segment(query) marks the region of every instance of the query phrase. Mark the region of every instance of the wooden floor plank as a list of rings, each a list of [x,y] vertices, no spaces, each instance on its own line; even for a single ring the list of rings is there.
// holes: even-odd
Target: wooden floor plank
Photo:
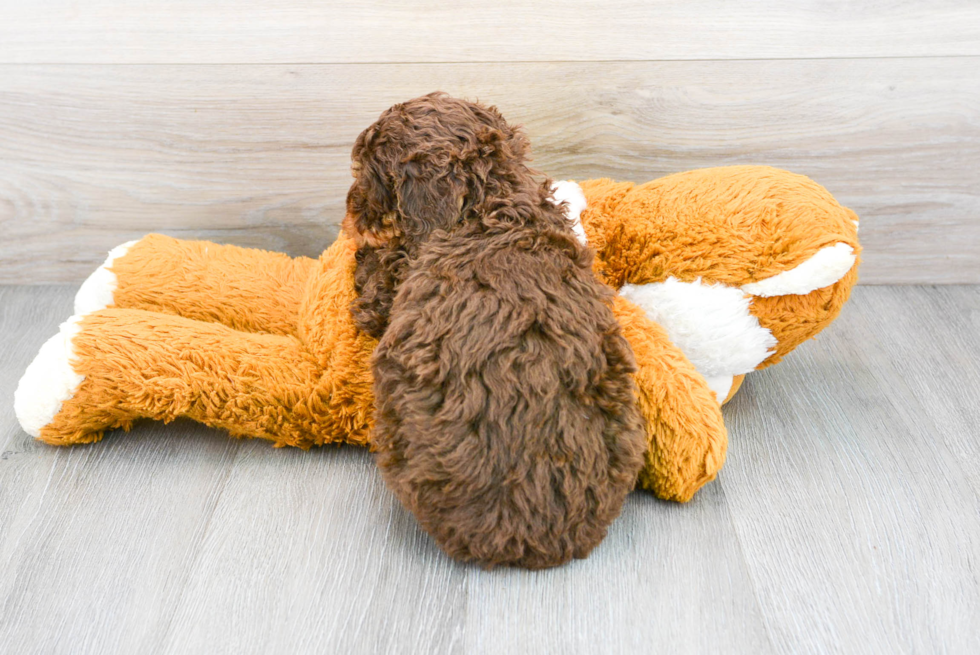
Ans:
[[[352,448],[274,449],[262,442],[241,442],[183,420],[168,426],[144,424],[92,446],[58,450],[34,441],[17,427],[9,402],[18,376],[70,308],[73,287],[0,287],[0,443],[0,643],[11,652],[79,653],[448,652],[742,652],[976,652],[980,633],[980,503],[976,443],[980,364],[975,357],[980,319],[980,287],[859,287],[837,323],[774,368],[752,375],[726,412],[732,442],[722,475],[687,505],[667,504],[634,492],[607,538],[588,559],[550,572],[484,571],[445,558],[384,487],[367,452]]]
[[[493,3],[398,2],[318,3],[307,0],[283,0],[272,5],[254,0],[220,0],[129,3],[124,0],[89,0],[82,8],[69,0],[48,0],[44,2],[6,2],[0,24],[0,63],[269,63],[416,62],[783,58],[967,55],[980,55],[980,8],[968,0],[923,1],[881,0],[874,3],[789,3],[772,0],[738,4],[716,0],[618,0],[601,3],[567,0],[557,7],[523,0],[499,0]]]
[[[910,353],[903,345],[943,338],[932,330],[935,317],[929,305],[917,302],[926,288],[859,287],[837,323],[780,365],[749,377],[746,388],[725,412],[732,435],[728,462],[721,478],[777,650],[848,652],[858,643],[868,645],[867,652],[972,652],[980,648],[980,580],[976,572],[976,553],[980,551],[980,497],[971,482],[977,464],[957,457],[944,436],[961,428],[950,418],[929,412],[912,381],[927,387],[947,375],[944,359],[924,347]],[[950,401],[961,413],[978,389],[976,373],[956,378],[964,393]],[[960,438],[976,438],[975,429]]]
[[[314,653],[451,652],[460,645],[461,626],[466,610],[465,569],[443,556],[384,487],[365,450],[327,447],[310,451],[276,450],[264,442],[247,443],[209,527],[209,532],[168,631],[163,652],[269,652]]]
[[[349,152],[355,136],[391,104],[436,89],[499,104],[509,120],[526,125],[534,146],[535,165],[559,179],[601,177],[643,181],[690,168],[735,164],[770,164],[812,176],[862,217],[861,234],[865,247],[862,280],[867,283],[980,283],[980,62],[956,59],[339,66],[0,66],[0,270],[0,283],[81,282],[114,245],[154,231],[316,256],[335,238],[349,181]]]
[[[963,473],[970,481],[976,493],[980,495],[980,405],[980,288],[972,286],[929,286],[891,289],[879,302],[888,304],[897,329],[889,331],[890,368],[877,371],[882,384],[894,384],[893,379],[906,387],[913,402],[902,404],[900,408],[904,418],[918,429],[930,434],[956,457]],[[869,312],[878,311],[879,305],[870,305]]]
[[[116,434],[100,444],[69,449],[49,447],[22,432],[12,412],[12,397],[16,382],[41,345],[69,313],[76,287],[22,288],[0,287],[0,363],[3,404],[0,408],[1,437],[6,441],[0,461],[0,643],[4,652],[72,653],[151,652],[160,639],[187,581],[217,501],[241,444],[195,424],[140,425],[130,434]]]
[[[761,609],[721,485],[709,485],[688,505],[667,504],[642,491],[632,494],[605,541],[585,560],[548,572],[504,571],[496,572],[470,571],[469,597],[465,635],[466,652],[515,653],[519,652],[702,653],[775,653]]]

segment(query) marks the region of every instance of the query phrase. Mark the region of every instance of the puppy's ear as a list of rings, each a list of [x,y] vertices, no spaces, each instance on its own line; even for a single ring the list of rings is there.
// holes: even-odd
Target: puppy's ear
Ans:
[[[462,167],[449,156],[420,152],[412,155],[400,168],[395,190],[399,214],[403,217],[404,223],[400,226],[403,232],[414,241],[421,242],[436,229],[449,230],[461,221],[461,212],[467,189]]]
[[[360,231],[380,231],[385,215],[395,210],[396,199],[386,174],[386,163],[370,158],[362,164],[347,195],[347,213],[353,217],[353,227]]]

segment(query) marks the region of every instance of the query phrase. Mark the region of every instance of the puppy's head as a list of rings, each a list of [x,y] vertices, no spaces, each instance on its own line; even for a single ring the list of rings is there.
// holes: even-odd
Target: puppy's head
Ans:
[[[499,195],[501,186],[523,181],[512,178],[528,172],[525,162],[529,145],[522,131],[507,124],[496,108],[462,100],[437,92],[396,105],[385,111],[377,121],[358,136],[352,152],[352,172],[355,178],[347,197],[347,218],[344,229],[361,244],[377,248],[396,242],[410,250],[435,230],[450,230],[489,195]]]
[[[521,129],[508,125],[496,109],[436,92],[392,107],[357,137],[352,154],[352,172],[355,178],[347,197],[347,214],[342,228],[357,243],[359,248],[356,284],[359,297],[351,308],[356,322],[364,330],[378,337],[383,333],[395,288],[405,271],[406,263],[435,230],[450,232],[490,198],[504,198],[516,188],[535,183],[526,162],[529,144]]]

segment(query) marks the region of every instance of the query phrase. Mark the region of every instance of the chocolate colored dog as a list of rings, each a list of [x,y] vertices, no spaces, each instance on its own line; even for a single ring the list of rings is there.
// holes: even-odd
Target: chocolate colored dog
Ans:
[[[359,297],[350,308],[359,327],[381,339],[373,358],[377,410],[373,440],[386,484],[450,556],[491,566],[501,564],[543,568],[586,556],[602,539],[636,481],[645,443],[633,385],[634,359],[611,310],[613,291],[598,281],[592,271],[593,252],[577,240],[561,206],[554,204],[550,180],[537,181],[527,164],[529,145],[521,129],[508,125],[496,109],[435,93],[393,106],[357,138],[351,159],[355,180],[349,192],[344,230],[358,242],[356,285]]]

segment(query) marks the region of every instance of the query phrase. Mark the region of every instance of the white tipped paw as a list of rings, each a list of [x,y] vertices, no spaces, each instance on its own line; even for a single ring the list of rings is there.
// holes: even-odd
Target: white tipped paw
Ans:
[[[117,287],[117,277],[110,269],[115,260],[125,255],[138,241],[129,241],[112,249],[104,263],[87,278],[75,296],[74,313],[79,316],[103,309],[114,304],[114,293]]]
[[[24,431],[36,438],[40,436],[41,429],[53,421],[65,401],[71,399],[85,377],[75,372],[71,364],[74,355],[72,340],[79,330],[80,316],[72,316],[60,326],[59,332],[44,343],[19,382],[14,397],[15,414]]]
[[[734,376],[728,375],[719,375],[715,376],[704,376],[708,386],[715,395],[719,403],[723,403],[727,399],[734,381]]]

